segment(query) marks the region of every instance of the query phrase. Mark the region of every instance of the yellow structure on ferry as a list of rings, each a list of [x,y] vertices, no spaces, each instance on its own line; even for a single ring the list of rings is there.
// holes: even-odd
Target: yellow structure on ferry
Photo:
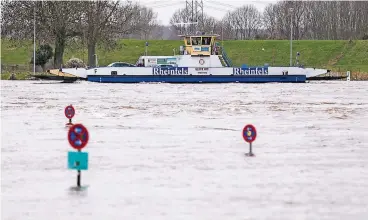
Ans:
[[[179,35],[179,36],[184,38],[184,42],[183,55],[202,56],[218,55],[220,47],[217,45],[216,38],[220,35],[212,34],[204,34],[202,35]]]

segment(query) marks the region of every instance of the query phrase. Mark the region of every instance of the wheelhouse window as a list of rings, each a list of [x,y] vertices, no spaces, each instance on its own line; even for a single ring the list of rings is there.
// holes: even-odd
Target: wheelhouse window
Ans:
[[[191,45],[190,37],[186,37],[185,40],[186,38],[186,43],[187,45]]]
[[[211,41],[211,37],[203,37],[202,40],[202,45],[210,45]]]
[[[192,45],[201,45],[201,37],[192,37]]]

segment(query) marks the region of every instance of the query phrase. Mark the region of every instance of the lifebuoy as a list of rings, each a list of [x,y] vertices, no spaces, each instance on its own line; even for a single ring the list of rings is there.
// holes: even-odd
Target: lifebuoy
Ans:
[[[203,59],[200,59],[199,62],[199,64],[203,65],[205,62]]]

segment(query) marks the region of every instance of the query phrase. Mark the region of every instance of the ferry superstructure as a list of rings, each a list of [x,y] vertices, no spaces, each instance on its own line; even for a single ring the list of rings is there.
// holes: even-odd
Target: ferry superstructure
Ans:
[[[198,35],[180,35],[183,39],[184,45],[180,46],[179,55],[169,56],[140,56],[135,67],[100,67],[88,69],[81,68],[77,69],[72,68],[64,69],[62,71],[79,77],[83,77],[92,82],[107,83],[151,83],[149,82],[162,83],[269,83],[273,82],[284,83],[305,83],[307,76],[314,76],[326,73],[327,69],[320,69],[297,67],[272,67],[267,65],[259,66],[250,66],[244,65],[237,67],[233,66],[231,61],[225,51],[215,39],[220,35],[212,34],[200,34]]]

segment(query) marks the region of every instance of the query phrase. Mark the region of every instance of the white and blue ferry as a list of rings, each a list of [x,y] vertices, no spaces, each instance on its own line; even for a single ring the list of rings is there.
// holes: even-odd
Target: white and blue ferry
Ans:
[[[234,67],[224,50],[215,39],[220,35],[208,34],[200,35],[180,35],[184,40],[184,45],[180,47],[180,54],[172,56],[140,56],[135,66],[127,65],[110,65],[106,67],[100,67],[88,69],[78,69],[70,68],[61,70],[64,72],[75,75],[79,77],[87,78],[87,81],[105,83],[140,83],[144,82],[181,83],[267,83],[271,82],[294,83],[302,83],[306,82],[307,77],[315,76],[326,73],[327,69],[321,69],[297,67],[271,67],[267,65],[261,66],[251,66],[243,65],[239,67]]]

